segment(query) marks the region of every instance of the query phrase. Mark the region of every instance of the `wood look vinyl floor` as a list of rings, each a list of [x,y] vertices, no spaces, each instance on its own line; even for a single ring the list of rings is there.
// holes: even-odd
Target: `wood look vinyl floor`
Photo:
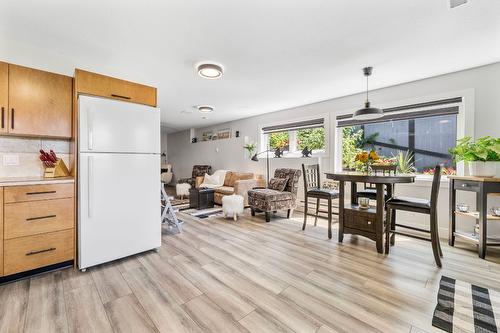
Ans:
[[[164,228],[163,245],[159,253],[152,251],[90,269],[84,274],[71,268],[0,286],[0,332],[260,332],[405,332],[409,333],[440,332],[430,326],[440,277],[444,275],[495,289],[500,290],[500,250],[489,251],[487,260],[479,260],[473,246],[462,243],[451,249],[442,239],[444,257],[442,270],[435,266],[430,243],[398,236],[389,256],[377,254],[374,242],[358,237],[346,236],[343,244],[336,243],[336,235],[328,241],[326,227],[310,225],[302,232],[300,212],[290,219],[277,216],[265,224],[263,216],[250,217],[248,213],[236,222],[218,217],[197,219],[184,214],[178,216],[185,221],[182,234],[175,234]]]

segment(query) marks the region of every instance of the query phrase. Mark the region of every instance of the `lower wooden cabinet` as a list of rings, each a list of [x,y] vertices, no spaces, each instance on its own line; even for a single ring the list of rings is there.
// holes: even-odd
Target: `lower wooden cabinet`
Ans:
[[[73,182],[64,184],[51,184],[20,186],[8,186],[0,189],[0,276],[6,276],[72,260],[74,260],[75,252],[75,209],[74,186]]]
[[[4,241],[4,275],[8,275],[17,273],[66,261],[73,259],[74,245],[74,229],[66,230],[31,236],[17,238]]]

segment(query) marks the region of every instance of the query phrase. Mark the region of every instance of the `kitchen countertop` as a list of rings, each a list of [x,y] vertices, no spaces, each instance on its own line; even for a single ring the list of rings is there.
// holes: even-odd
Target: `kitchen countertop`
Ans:
[[[45,178],[43,177],[3,177],[5,178],[0,177],[0,187],[5,186],[9,186],[32,185],[53,184],[70,183],[74,183],[74,178],[72,177]]]

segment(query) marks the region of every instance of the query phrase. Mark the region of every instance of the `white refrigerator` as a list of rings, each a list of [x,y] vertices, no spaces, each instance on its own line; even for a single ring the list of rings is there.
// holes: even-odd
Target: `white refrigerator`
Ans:
[[[96,97],[79,96],[78,183],[78,266],[82,269],[160,247],[161,243],[160,177],[160,111],[155,108],[137,104]]]

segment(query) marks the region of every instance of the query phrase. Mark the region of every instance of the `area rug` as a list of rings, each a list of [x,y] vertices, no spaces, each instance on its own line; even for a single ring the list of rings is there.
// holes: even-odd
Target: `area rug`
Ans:
[[[433,318],[432,325],[447,332],[482,332],[480,333],[500,332],[500,292],[471,284],[444,276],[442,276],[437,299],[437,305],[435,309]]]
[[[211,208],[198,210],[196,209],[188,209],[182,210],[182,212],[198,218],[207,218],[211,216],[221,215],[222,217],[222,208],[220,207],[215,207]]]

